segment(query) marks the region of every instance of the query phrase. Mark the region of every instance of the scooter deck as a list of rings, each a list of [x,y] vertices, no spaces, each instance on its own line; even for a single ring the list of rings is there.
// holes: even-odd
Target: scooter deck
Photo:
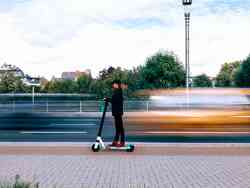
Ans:
[[[122,147],[110,146],[107,147],[111,150],[120,150],[129,151],[133,151],[134,149],[134,145],[130,144],[128,144]]]

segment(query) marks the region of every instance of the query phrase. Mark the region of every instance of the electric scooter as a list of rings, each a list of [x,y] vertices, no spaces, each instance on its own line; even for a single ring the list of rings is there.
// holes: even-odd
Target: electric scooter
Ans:
[[[105,97],[104,101],[105,101],[104,109],[100,123],[100,128],[99,126],[98,134],[96,140],[96,141],[92,146],[92,150],[93,152],[97,152],[101,150],[105,150],[106,148],[106,147],[101,137],[105,117],[108,105],[108,101]],[[108,149],[113,150],[119,150],[123,151],[132,152],[134,151],[135,146],[131,144],[128,144],[123,147],[109,146],[108,145]]]

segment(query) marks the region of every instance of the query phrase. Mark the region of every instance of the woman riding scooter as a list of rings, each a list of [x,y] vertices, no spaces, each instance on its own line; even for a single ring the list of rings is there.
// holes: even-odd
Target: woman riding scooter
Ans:
[[[124,147],[125,145],[125,135],[124,130],[122,117],[123,115],[123,95],[121,81],[119,80],[114,80],[112,83],[112,89],[113,91],[112,98],[106,98],[106,100],[112,104],[112,116],[114,117],[116,133],[112,143],[110,146],[120,147]],[[120,137],[120,141],[119,143],[119,139]]]

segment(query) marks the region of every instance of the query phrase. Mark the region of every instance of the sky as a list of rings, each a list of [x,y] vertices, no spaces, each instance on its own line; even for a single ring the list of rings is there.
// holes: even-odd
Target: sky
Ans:
[[[49,79],[53,76],[60,77],[63,71],[72,71],[90,69],[94,78],[104,68],[111,66],[129,69],[145,63],[146,58],[161,50],[173,51],[182,63],[184,63],[185,49],[184,11],[181,0],[80,0],[0,0],[0,65],[4,63],[13,64],[21,68],[24,72],[33,76],[43,76]],[[242,60],[250,54],[250,0],[194,0],[190,8],[191,14],[190,37],[190,69],[192,77],[204,73],[210,76],[216,76],[222,64],[230,61]]]

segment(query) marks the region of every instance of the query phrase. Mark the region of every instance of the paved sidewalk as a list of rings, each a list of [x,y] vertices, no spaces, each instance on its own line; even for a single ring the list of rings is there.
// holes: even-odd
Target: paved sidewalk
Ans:
[[[39,182],[39,188],[49,188],[55,186],[63,188],[93,188],[97,187],[108,188],[167,188],[211,188],[217,187],[234,188],[246,188],[250,187],[250,144],[194,144],[137,144],[136,153],[116,152],[106,152],[93,153],[89,151],[88,145],[65,145],[61,146],[51,145],[40,145],[36,147],[29,145],[18,146],[14,144],[10,155],[4,146],[0,144],[0,180],[13,180],[17,173],[25,180]],[[46,152],[46,149],[52,149],[46,154],[38,152],[42,147]],[[52,152],[56,148],[61,149],[61,153],[56,151]],[[16,150],[16,155],[14,152],[18,147],[25,150]],[[86,152],[83,153],[79,152],[79,148]],[[29,153],[31,149],[33,152]]]

